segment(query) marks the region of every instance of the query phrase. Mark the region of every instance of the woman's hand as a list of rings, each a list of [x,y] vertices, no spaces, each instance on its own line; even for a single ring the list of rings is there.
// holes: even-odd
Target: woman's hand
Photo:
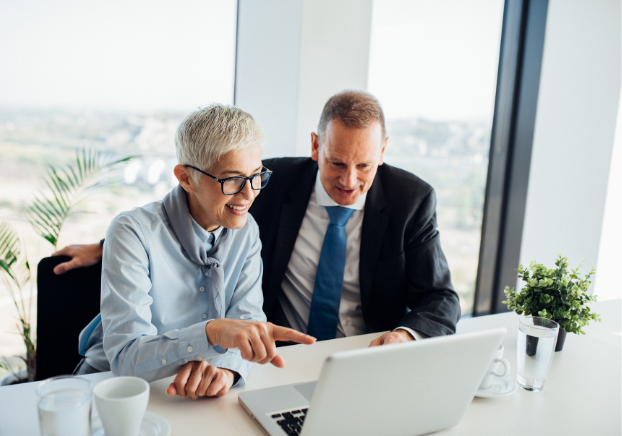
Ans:
[[[209,322],[206,326],[206,333],[209,343],[213,346],[217,344],[224,348],[238,348],[243,359],[264,364],[269,362],[280,368],[286,367],[282,357],[277,353],[275,341],[290,341],[302,344],[314,344],[316,338],[297,331],[267,322],[260,322],[234,319],[220,318]]]
[[[218,397],[226,394],[232,386],[234,379],[234,373],[229,370],[213,366],[204,361],[192,361],[185,364],[181,369],[167,390],[167,394],[173,396],[178,395],[183,398],[188,397],[194,400],[203,396],[214,396]]]

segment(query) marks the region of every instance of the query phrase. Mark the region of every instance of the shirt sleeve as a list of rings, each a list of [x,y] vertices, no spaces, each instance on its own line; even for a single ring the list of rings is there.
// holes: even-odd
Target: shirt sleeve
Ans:
[[[258,228],[251,216],[249,214],[249,224],[253,230],[250,232],[245,259],[240,273],[225,318],[259,321],[265,321],[266,317],[263,311],[262,275],[263,269],[261,254],[261,245]],[[214,366],[231,370],[237,372],[241,376],[235,386],[244,386],[253,363],[242,359],[240,351],[236,348],[227,350],[225,354],[214,357],[210,363]]]
[[[407,327],[400,326],[393,330],[393,331],[398,330],[403,330],[409,333],[414,339],[415,340],[420,340],[425,338],[429,338],[429,336],[425,334],[412,329]]]
[[[200,355],[206,358],[218,355],[217,351],[209,344],[205,331],[206,321],[180,329],[158,334],[157,328],[151,323],[152,315],[150,307],[153,300],[149,293],[151,289],[151,282],[149,268],[149,248],[139,223],[127,215],[121,215],[114,220],[107,233],[103,252],[101,309],[103,333],[103,345],[106,356],[110,363],[113,374],[137,376],[149,381],[155,380],[176,374],[183,365]]]

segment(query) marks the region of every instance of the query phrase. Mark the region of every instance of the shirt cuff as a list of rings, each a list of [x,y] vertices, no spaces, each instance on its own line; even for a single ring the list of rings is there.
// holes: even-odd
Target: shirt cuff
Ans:
[[[241,387],[245,385],[249,373],[254,363],[243,359],[238,348],[230,349],[224,354],[215,357],[210,361],[210,365],[220,368],[228,369],[237,372],[240,376],[239,380],[232,387],[240,386]]]
[[[393,330],[393,331],[398,330],[403,330],[409,333],[415,340],[419,340],[427,338],[429,338],[429,336],[425,334],[407,327],[400,326]]]

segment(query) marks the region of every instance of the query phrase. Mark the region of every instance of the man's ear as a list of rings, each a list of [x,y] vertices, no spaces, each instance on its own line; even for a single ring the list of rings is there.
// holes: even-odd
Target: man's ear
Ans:
[[[187,192],[194,192],[194,184],[190,177],[190,173],[191,169],[184,166],[184,165],[179,164],[174,167],[174,173],[176,177],[183,189]]]
[[[311,140],[312,150],[311,157],[314,161],[318,161],[319,159],[319,138],[317,134],[313,132],[311,134]]]
[[[389,137],[386,137],[382,146],[381,154],[380,159],[378,164],[379,166],[383,164],[384,162],[384,156]]]

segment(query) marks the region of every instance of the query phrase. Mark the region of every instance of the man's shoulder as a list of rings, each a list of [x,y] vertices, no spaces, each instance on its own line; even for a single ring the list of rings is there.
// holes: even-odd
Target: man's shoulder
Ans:
[[[386,164],[384,164],[377,169],[379,174],[385,195],[389,197],[398,196],[406,196],[410,198],[414,196],[419,197],[426,197],[435,191],[431,185],[416,175],[412,173],[396,167]]]
[[[273,171],[273,177],[278,176],[290,176],[307,170],[311,170],[317,167],[317,163],[308,157],[281,157],[277,158],[272,158],[263,160],[263,165],[270,170]]]

